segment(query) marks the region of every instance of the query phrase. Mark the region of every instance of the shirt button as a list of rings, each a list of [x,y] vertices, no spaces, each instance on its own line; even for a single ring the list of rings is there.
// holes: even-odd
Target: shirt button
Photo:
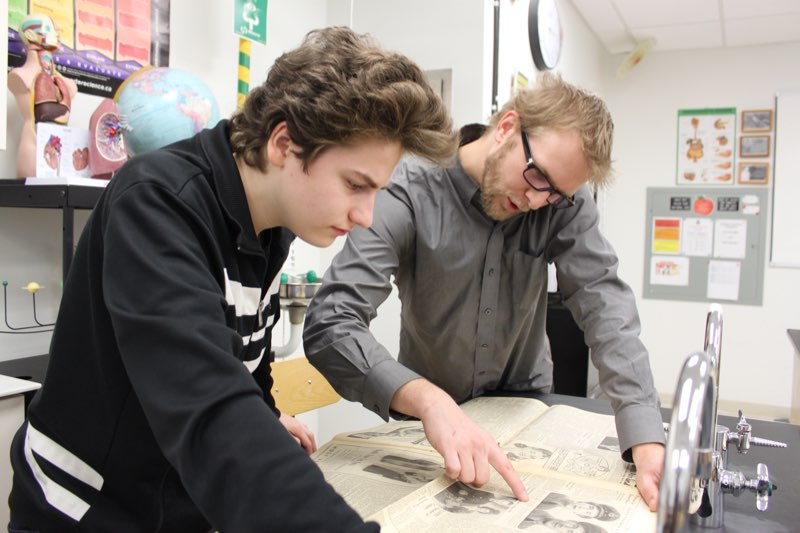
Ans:
[[[490,275],[488,276],[493,276],[494,272],[494,269],[490,269],[488,273]]]
[[[493,312],[491,308],[486,308],[484,312],[487,316],[492,314],[492,312]]]
[[[486,349],[488,348],[488,344],[483,344],[482,343],[481,348],[485,350]]]

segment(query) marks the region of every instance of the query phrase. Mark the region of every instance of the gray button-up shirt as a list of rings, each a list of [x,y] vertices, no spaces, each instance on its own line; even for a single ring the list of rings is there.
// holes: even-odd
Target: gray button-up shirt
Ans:
[[[552,360],[545,330],[547,298],[547,263],[555,261],[564,302],[583,331],[604,390],[610,398],[615,412],[622,451],[642,442],[663,442],[664,435],[647,352],[638,337],[640,328],[632,290],[617,277],[618,258],[598,229],[598,211],[586,186],[577,193],[575,206],[561,211],[546,207],[499,222],[491,220],[481,209],[479,185],[456,162],[452,168],[433,167],[410,157],[402,159],[387,190],[377,195],[372,228],[354,230],[324,276],[323,284],[309,308],[304,335],[306,355],[344,398],[361,402],[387,420],[391,400],[397,389],[411,380],[424,376],[460,402],[493,391],[550,391],[552,384]],[[369,324],[390,292],[393,276],[402,302],[400,348],[397,360],[370,334]]]

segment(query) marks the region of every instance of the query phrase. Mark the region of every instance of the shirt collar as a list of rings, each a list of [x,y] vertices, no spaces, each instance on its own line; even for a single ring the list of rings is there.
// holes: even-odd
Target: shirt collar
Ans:
[[[456,157],[454,166],[448,169],[447,172],[453,185],[454,186],[462,204],[465,208],[474,203],[476,197],[477,199],[477,205],[480,206],[480,186],[464,169],[458,157]]]
[[[204,130],[198,134],[200,145],[211,169],[211,180],[215,188],[222,207],[235,226],[236,230],[233,235],[240,248],[262,253],[263,247],[257,236],[253,227],[252,218],[239,171],[232,153],[229,138],[230,122],[223,118],[215,127]]]

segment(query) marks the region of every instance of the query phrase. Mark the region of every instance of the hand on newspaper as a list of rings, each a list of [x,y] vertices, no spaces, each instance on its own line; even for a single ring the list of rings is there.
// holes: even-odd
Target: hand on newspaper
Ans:
[[[393,409],[417,417],[422,421],[426,436],[431,445],[444,457],[446,475],[452,479],[478,487],[488,483],[491,466],[497,471],[510,487],[515,497],[521,501],[528,501],[528,495],[524,485],[505,454],[501,449],[493,436],[479,426],[465,414],[447,393],[424,379],[419,379],[407,383],[397,391],[391,405]]]
[[[636,469],[636,485],[642,497],[651,511],[656,511],[658,502],[658,492],[664,459],[665,449],[663,445],[659,443],[644,443],[633,446],[632,451],[633,458]]]
[[[294,438],[306,451],[309,455],[314,452],[317,448],[313,432],[302,422],[281,412],[280,419],[281,423]]]

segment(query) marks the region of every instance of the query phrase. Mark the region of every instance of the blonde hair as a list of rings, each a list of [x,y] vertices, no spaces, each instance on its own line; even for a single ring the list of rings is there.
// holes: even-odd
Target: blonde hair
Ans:
[[[520,117],[521,126],[530,136],[535,136],[549,129],[564,131],[575,131],[580,135],[583,152],[590,166],[591,172],[589,183],[598,188],[606,187],[613,179],[613,173],[611,156],[614,126],[611,116],[603,100],[596,95],[575,86],[563,80],[560,75],[550,72],[544,72],[539,77],[535,86],[517,91],[511,98],[490,120],[491,126],[496,126],[500,118],[513,109]]]

